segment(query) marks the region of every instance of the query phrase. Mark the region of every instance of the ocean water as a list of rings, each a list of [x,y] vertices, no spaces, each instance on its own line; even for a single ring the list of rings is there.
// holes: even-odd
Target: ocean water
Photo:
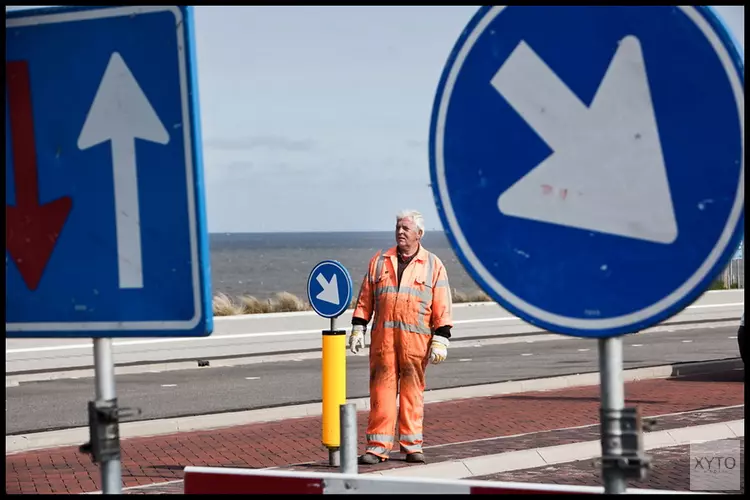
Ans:
[[[231,296],[250,295],[263,299],[271,297],[276,293],[286,291],[306,300],[306,285],[309,274],[315,264],[328,258],[341,262],[350,272],[354,285],[354,295],[358,291],[371,257],[380,250],[395,246],[394,232],[344,232],[318,233],[223,233],[210,235],[211,271],[213,294],[221,292]],[[442,232],[426,232],[422,242],[424,247],[437,255],[445,265],[452,288],[467,293],[477,293],[480,289],[465,271]]]

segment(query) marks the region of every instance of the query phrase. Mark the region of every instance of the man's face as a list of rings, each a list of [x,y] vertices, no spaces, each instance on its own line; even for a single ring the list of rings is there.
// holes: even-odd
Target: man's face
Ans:
[[[396,240],[398,248],[403,252],[416,250],[418,244],[421,239],[421,233],[411,217],[397,220],[396,231]]]

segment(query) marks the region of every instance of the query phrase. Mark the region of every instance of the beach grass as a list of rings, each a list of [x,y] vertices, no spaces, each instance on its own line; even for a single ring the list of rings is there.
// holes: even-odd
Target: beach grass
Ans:
[[[214,316],[229,316],[249,314],[256,314],[290,312],[308,311],[312,310],[308,301],[301,299],[295,295],[288,292],[280,292],[267,299],[259,299],[251,295],[244,295],[237,297],[232,297],[222,292],[220,292],[213,297],[213,310]],[[488,302],[493,300],[486,293],[480,290],[467,292],[452,289],[452,303]],[[723,290],[727,288],[721,279],[716,279],[707,290]],[[357,303],[355,296],[347,309],[353,309]]]
[[[278,312],[294,312],[311,310],[309,304],[292,294],[287,292],[276,293],[274,297],[263,300],[250,295],[244,295],[233,298],[220,291],[213,299],[213,310],[215,316],[227,316],[247,314],[260,314]]]
[[[248,314],[255,314],[308,311],[312,310],[308,301],[301,299],[295,295],[288,292],[281,292],[268,299],[259,299],[250,295],[243,295],[236,297],[232,297],[222,292],[220,292],[213,297],[213,310],[214,316],[230,316]],[[491,301],[490,297],[482,291],[468,292],[459,291],[454,289],[452,293],[453,303],[482,302]],[[353,309],[357,302],[355,296],[347,309]]]

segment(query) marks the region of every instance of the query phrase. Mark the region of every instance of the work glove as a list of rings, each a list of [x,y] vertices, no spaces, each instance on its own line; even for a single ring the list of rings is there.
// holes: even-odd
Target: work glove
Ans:
[[[349,340],[349,348],[354,355],[358,354],[359,349],[364,349],[365,345],[365,327],[361,325],[353,325]]]
[[[430,362],[433,364],[439,364],[447,358],[447,349],[449,345],[449,339],[439,335],[435,335],[432,339],[430,350]]]

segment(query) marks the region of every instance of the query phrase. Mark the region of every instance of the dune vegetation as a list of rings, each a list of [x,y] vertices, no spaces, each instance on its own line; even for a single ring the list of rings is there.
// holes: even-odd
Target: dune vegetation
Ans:
[[[213,297],[213,310],[214,316],[231,316],[236,315],[307,311],[312,310],[307,300],[301,299],[295,295],[288,292],[280,292],[267,299],[259,299],[251,295],[244,295],[237,297],[231,297],[222,292],[220,292]],[[479,290],[472,292],[464,292],[454,289],[452,293],[453,303],[487,302],[492,300],[487,294]],[[727,289],[720,277],[712,283],[708,290],[718,290]],[[353,309],[356,301],[356,296],[348,308]]]
[[[259,299],[250,295],[244,295],[237,297],[232,297],[222,292],[220,292],[213,297],[213,312],[215,316],[229,316],[247,314],[254,314],[307,311],[312,310],[307,300],[301,299],[295,295],[288,292],[281,292],[268,299]],[[486,302],[491,300],[488,295],[481,291],[469,293],[453,290],[453,303]],[[353,309],[356,301],[356,296],[348,308]]]

